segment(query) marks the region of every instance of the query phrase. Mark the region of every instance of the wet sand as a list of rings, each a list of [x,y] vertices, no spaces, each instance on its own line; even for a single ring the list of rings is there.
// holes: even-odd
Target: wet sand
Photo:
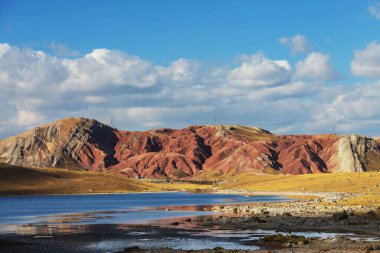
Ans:
[[[380,241],[370,242],[356,241],[345,238],[337,238],[317,239],[305,238],[301,236],[277,236],[268,239],[265,235],[258,240],[246,241],[245,244],[259,246],[259,249],[251,250],[236,249],[238,250],[225,249],[214,244],[211,249],[203,250],[181,250],[162,247],[152,249],[143,245],[136,246],[132,243],[123,245],[122,249],[117,250],[105,247],[107,243],[114,244],[131,240],[131,237],[136,238],[145,237],[148,233],[150,240],[160,241],[164,238],[171,237],[187,242],[190,233],[203,232],[195,228],[191,229],[178,228],[174,225],[171,227],[144,226],[138,225],[126,228],[109,225],[97,225],[77,233],[69,233],[44,235],[40,234],[38,236],[32,235],[0,237],[0,252],[18,253],[19,252],[29,252],[33,253],[42,252],[55,252],[59,253],[78,252],[121,252],[182,253],[186,252],[203,253],[221,253],[234,252],[238,253],[249,252],[352,252],[380,252]],[[193,239],[205,240],[206,237],[191,235]],[[203,245],[208,248],[211,245]],[[204,219],[210,219],[205,216]],[[103,247],[97,247],[103,244]]]

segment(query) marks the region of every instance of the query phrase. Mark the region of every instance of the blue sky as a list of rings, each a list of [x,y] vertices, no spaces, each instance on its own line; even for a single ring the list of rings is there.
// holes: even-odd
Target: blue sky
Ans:
[[[380,28],[377,20],[368,13],[369,1],[352,0],[336,1],[327,0],[309,1],[290,0],[284,1],[232,0],[228,1],[210,0],[186,1],[182,0],[148,1],[61,1],[3,0],[1,36],[4,41],[13,45],[29,46],[35,49],[49,50],[48,45],[53,42],[64,44],[82,53],[87,53],[95,48],[118,49],[160,63],[166,63],[181,57],[210,61],[229,60],[239,54],[252,54],[262,50],[270,57],[288,57],[289,51],[277,44],[277,38],[290,36],[296,34],[303,34],[316,44],[321,51],[329,52],[343,71],[348,71],[347,62],[352,59],[352,48],[359,48],[371,41],[379,38]]]
[[[329,132],[380,135],[380,115],[376,109],[379,96],[380,62],[380,5],[377,1],[349,0],[288,1],[226,0],[104,1],[71,1],[67,0],[35,1],[1,0],[0,5],[0,59],[0,87],[4,90],[0,107],[0,129],[3,137],[33,126],[63,117],[74,116],[92,117],[125,129],[143,129],[166,126],[179,128],[191,124],[219,123],[257,125],[278,133],[314,133]]]

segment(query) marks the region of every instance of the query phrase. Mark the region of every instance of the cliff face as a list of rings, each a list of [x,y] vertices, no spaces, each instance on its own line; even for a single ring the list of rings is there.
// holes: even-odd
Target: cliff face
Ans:
[[[111,171],[131,177],[150,178],[180,178],[189,177],[203,171],[234,174],[245,172],[302,174],[307,173],[334,172],[347,172],[375,170],[380,169],[380,146],[378,142],[368,137],[353,135],[288,135],[278,136],[262,129],[253,127],[216,125],[206,126],[191,126],[182,130],[168,129],[161,129],[139,132],[121,131],[110,127],[91,119],[77,118],[68,118],[51,123],[0,141],[0,161],[18,165],[40,167],[70,167],[101,171]]]

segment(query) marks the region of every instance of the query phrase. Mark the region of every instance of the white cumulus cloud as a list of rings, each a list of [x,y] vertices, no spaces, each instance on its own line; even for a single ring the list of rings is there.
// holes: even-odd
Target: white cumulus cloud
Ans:
[[[192,82],[195,80],[196,76],[196,71],[198,67],[198,63],[192,62],[186,59],[182,58],[175,61],[169,66],[168,67],[158,66],[156,68],[157,75],[162,78],[164,82],[170,82],[174,84],[182,84]]]
[[[112,89],[112,86],[122,86],[149,87],[155,85],[156,81],[156,76],[154,75],[152,67],[150,63],[135,56],[131,56],[119,51],[113,51],[106,49],[96,49],[82,58],[72,59],[64,59],[62,63],[67,69],[70,75],[68,79],[59,86],[64,91],[86,91],[106,89]]]
[[[233,85],[247,87],[256,87],[267,86],[280,85],[286,83],[290,79],[291,71],[291,67],[289,63],[285,60],[272,60],[265,57],[262,53],[259,53],[255,55],[243,55],[241,58],[241,64],[237,67],[229,71],[227,75],[226,82]]]
[[[372,41],[367,45],[365,49],[359,50],[354,50],[354,58],[351,63],[351,70],[353,74],[359,76],[363,76],[375,78],[380,78],[380,44],[375,41]]]
[[[296,67],[296,71],[295,78],[300,79],[307,79],[319,81],[324,81],[336,79],[338,77],[337,73],[332,66],[329,61],[329,56],[325,54],[316,52],[312,52],[303,60],[297,63]]]
[[[324,110],[315,116],[315,122],[323,128],[327,128],[333,126],[339,132],[356,133],[360,132],[378,135],[378,126],[380,123],[380,112],[378,109],[380,106],[380,82],[376,82],[372,83],[362,84],[357,85],[355,89],[344,93],[340,93],[331,103],[326,104]]]
[[[178,128],[193,124],[208,124],[212,123],[253,125],[284,133],[299,133],[330,132],[333,124],[342,132],[360,129],[379,135],[375,127],[376,120],[380,120],[379,110],[378,83],[360,85],[352,90],[323,82],[336,77],[336,73],[331,64],[327,55],[315,52],[310,54],[294,68],[286,59],[270,59],[262,53],[241,56],[238,62],[217,64],[210,64],[182,58],[173,60],[166,65],[157,65],[145,59],[116,50],[102,49],[94,49],[90,53],[68,59],[63,57],[53,56],[41,51],[4,44],[0,44],[0,137],[5,137],[34,126],[64,117],[77,116],[96,118],[121,129],[136,130],[159,127],[169,127]],[[368,60],[368,56],[360,51],[356,60]]]

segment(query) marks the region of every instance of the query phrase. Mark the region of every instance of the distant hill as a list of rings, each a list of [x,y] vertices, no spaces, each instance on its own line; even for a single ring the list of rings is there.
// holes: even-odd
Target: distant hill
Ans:
[[[47,167],[70,168],[97,171],[108,171],[130,177],[147,178],[167,178],[178,179],[196,177],[202,174],[209,174],[215,177],[229,175],[236,175],[244,172],[297,174],[329,172],[341,172],[372,171],[380,169],[380,143],[369,137],[354,135],[275,135],[258,127],[217,125],[195,125],[180,130],[164,128],[142,132],[134,131],[122,131],[103,124],[93,119],[79,118],[65,118],[0,141],[0,162],[16,165],[34,167]]]

